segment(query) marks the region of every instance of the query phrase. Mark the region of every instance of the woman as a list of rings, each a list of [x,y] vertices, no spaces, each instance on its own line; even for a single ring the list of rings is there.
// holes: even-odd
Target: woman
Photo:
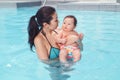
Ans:
[[[59,47],[56,42],[55,40],[55,36],[57,35],[55,31],[56,27],[57,29],[58,23],[57,14],[55,9],[53,7],[47,6],[43,6],[45,7],[41,7],[37,12],[36,15],[32,16],[30,19],[28,27],[28,34],[29,38],[28,42],[30,45],[31,51],[33,47],[34,46],[36,50],[36,52],[38,56],[41,60],[45,60],[54,59],[59,57]]]

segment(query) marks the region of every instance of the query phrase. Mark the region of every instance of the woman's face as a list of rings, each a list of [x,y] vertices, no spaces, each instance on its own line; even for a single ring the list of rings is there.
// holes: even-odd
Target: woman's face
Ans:
[[[49,26],[50,26],[49,29],[54,30],[58,27],[58,19],[56,11],[52,16],[53,19],[51,20]]]

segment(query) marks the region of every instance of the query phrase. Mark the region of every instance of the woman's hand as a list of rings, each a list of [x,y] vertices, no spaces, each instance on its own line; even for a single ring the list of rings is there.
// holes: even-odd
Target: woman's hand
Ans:
[[[82,40],[84,36],[84,34],[82,33],[77,34],[79,35],[80,40]]]

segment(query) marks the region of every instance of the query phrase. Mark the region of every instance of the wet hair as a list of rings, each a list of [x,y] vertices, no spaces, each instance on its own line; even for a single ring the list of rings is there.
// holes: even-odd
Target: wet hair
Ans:
[[[45,7],[41,7],[37,12],[36,15],[35,15],[30,18],[27,30],[28,30],[28,42],[30,45],[30,49],[33,51],[32,49],[34,45],[34,39],[42,29],[43,27],[43,23],[44,23],[50,24],[50,21],[53,19],[52,16],[56,11],[55,8],[48,6],[43,6]]]
[[[67,16],[63,19],[68,18],[73,18],[74,20],[74,25],[76,26],[77,25],[77,21],[76,17],[72,15],[69,15]]]

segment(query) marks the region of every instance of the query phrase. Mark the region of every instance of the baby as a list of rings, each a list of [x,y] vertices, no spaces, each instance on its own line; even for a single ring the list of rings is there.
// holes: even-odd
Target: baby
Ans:
[[[79,51],[81,51],[79,47],[77,46],[79,46],[78,41],[81,40],[82,40],[83,36],[83,34],[79,34],[74,30],[76,26],[77,22],[76,18],[74,16],[70,15],[69,15],[65,17],[63,22],[62,27],[59,31],[57,39],[58,42],[60,47],[60,53],[59,57],[61,62],[65,63],[68,61],[66,60],[72,58],[74,62],[75,62],[79,61],[81,56],[81,52]]]

